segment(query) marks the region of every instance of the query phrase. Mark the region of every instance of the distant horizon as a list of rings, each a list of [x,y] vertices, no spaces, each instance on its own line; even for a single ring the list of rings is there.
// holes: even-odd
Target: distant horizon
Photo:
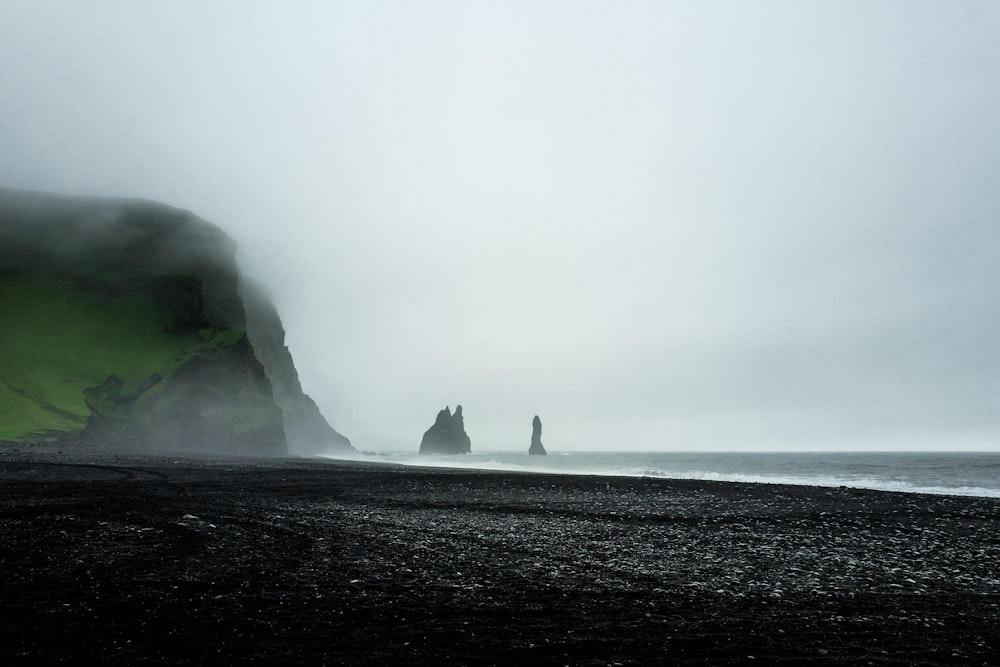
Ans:
[[[886,449],[876,449],[865,446],[860,446],[829,449],[807,449],[791,446],[783,448],[767,449],[748,448],[744,449],[703,448],[695,449],[604,449],[598,448],[556,449],[546,445],[547,455],[588,454],[700,454],[704,453],[721,454],[791,454],[816,455],[840,453],[883,454],[903,453],[927,454],[978,453],[1000,455],[1000,450],[995,443],[978,447],[973,446],[966,448],[910,448],[902,447]],[[420,456],[460,458],[466,456],[487,455],[496,453],[509,454],[523,453],[528,456],[528,446],[517,448],[494,448],[476,449],[474,442],[472,451],[467,454],[425,454]],[[372,449],[355,445],[357,454],[380,454],[385,453],[418,454],[419,443],[411,448],[382,448]],[[320,455],[335,458],[346,458],[352,456],[351,452],[340,455]]]
[[[745,484],[770,484],[861,489],[941,495],[959,495],[1000,498],[1000,452],[954,451],[832,451],[733,452],[713,451],[682,452],[644,451],[640,452],[608,451],[555,452],[545,456],[533,456],[523,451],[486,451],[469,455],[423,455],[413,452],[372,452],[366,455],[322,457],[330,462],[339,460],[431,470],[438,469],[474,470],[502,474],[533,474],[706,481]]]

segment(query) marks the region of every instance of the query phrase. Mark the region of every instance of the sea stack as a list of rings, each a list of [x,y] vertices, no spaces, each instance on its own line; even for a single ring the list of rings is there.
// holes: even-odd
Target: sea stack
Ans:
[[[542,427],[540,418],[536,415],[533,419],[532,424],[532,431],[531,442],[529,450],[529,455],[546,455],[547,453],[542,444],[541,439],[541,435]]]
[[[471,452],[471,441],[465,430],[461,404],[457,406],[453,415],[447,406],[439,412],[434,424],[424,433],[419,450],[419,454],[467,454]]]

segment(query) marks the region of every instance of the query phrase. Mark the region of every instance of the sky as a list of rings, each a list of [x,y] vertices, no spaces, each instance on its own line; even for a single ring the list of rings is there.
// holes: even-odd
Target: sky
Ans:
[[[527,449],[536,413],[549,450],[1000,449],[1000,39],[1000,4],[992,0],[879,0],[627,2],[450,0],[337,2],[0,0],[0,186],[55,192],[148,198],[193,211],[235,237],[243,270],[267,285],[279,308],[304,389],[359,450],[414,450],[440,408],[462,404],[474,451]]]

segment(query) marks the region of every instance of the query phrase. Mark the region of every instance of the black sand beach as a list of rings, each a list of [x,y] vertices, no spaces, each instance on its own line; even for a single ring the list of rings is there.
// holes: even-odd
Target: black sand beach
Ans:
[[[0,626],[0,664],[68,662],[206,664],[232,663],[457,665],[462,664],[777,664],[1000,665],[1000,500],[787,486],[443,470],[301,460],[92,457],[75,463],[51,454],[7,451],[0,455],[0,588],[5,620]]]

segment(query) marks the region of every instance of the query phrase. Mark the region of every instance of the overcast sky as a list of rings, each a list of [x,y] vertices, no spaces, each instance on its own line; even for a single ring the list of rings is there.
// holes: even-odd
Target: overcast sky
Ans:
[[[547,449],[1000,448],[1000,1],[521,2],[332,2],[0,0],[0,185],[67,193],[144,197],[187,209],[225,228],[239,243],[242,266],[272,288],[303,383],[333,424],[364,450],[415,450],[439,408],[462,403],[474,450],[528,449],[533,414],[541,415]]]

